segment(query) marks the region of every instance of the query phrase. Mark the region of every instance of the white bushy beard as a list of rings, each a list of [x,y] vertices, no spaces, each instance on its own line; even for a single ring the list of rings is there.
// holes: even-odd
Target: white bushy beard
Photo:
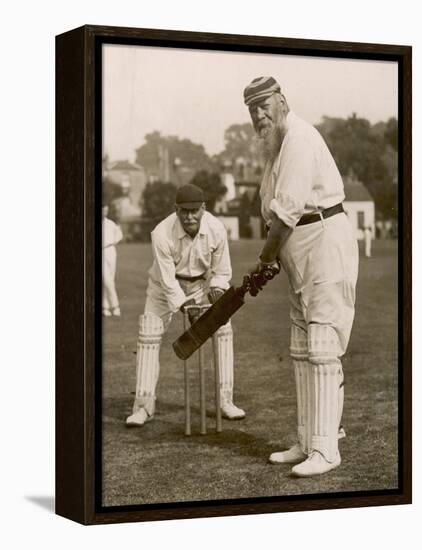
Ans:
[[[279,124],[276,121],[276,123],[264,128],[259,132],[257,137],[259,146],[261,150],[265,160],[273,162],[278,155],[282,144],[283,138],[282,130]]]

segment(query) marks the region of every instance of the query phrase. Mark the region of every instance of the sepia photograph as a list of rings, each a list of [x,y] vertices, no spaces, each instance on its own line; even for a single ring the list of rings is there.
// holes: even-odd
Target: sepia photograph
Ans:
[[[102,163],[101,192],[102,239],[100,505],[103,509],[164,504],[218,502],[314,496],[393,493],[400,489],[400,321],[399,168],[400,164],[399,65],[396,61],[344,57],[235,51],[106,43],[101,46]]]

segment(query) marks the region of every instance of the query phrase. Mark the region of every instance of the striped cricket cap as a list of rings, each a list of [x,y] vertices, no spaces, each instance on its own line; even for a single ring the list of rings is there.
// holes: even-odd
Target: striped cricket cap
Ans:
[[[279,84],[273,77],[269,76],[255,78],[245,89],[244,92],[244,101],[247,106],[255,102],[268,97],[277,92],[281,94],[281,89]]]

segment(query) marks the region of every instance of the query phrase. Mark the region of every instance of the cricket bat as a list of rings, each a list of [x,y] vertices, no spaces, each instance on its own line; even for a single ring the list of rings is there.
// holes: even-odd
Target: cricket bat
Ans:
[[[257,274],[245,276],[241,287],[230,287],[196,322],[173,343],[173,348],[177,356],[182,360],[186,360],[210,338],[222,325],[226,324],[229,320],[245,303],[245,296],[248,292],[255,297],[265,284],[276,275],[280,271],[273,267],[269,267]]]

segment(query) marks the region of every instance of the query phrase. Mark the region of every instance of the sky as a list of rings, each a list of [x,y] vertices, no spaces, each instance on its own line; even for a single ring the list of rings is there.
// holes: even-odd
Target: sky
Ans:
[[[135,149],[145,143],[144,135],[156,130],[163,135],[175,135],[203,145],[210,156],[224,150],[224,132],[231,124],[250,122],[248,111],[243,102],[243,89],[256,76],[271,75],[278,81],[290,107],[298,115],[313,124],[319,123],[324,115],[332,117],[347,117],[354,113],[374,123],[398,116],[398,64],[393,62],[349,60],[321,57],[291,56],[136,46],[104,45],[103,50],[103,149],[111,160],[135,160]]]

